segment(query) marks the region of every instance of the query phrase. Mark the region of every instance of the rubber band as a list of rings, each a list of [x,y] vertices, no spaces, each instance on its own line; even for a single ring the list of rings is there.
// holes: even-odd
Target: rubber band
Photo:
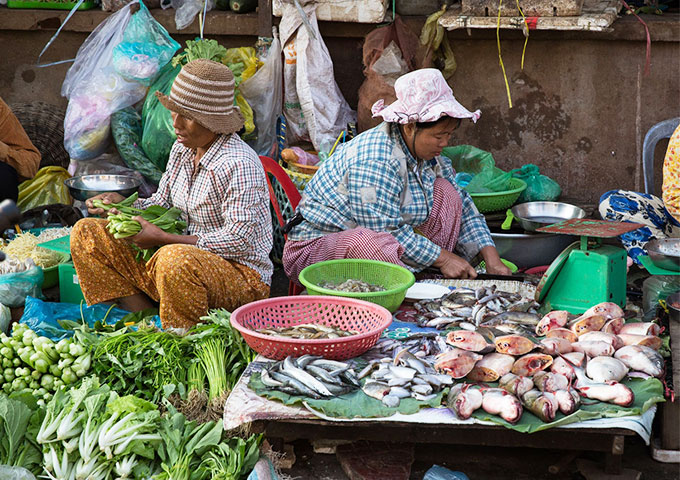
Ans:
[[[501,50],[500,37],[500,24],[501,14],[502,0],[499,0],[498,14],[497,21],[497,27],[496,31],[497,43],[499,57],[499,61],[502,71],[504,80],[510,109],[512,108],[512,103],[510,90],[505,69],[502,58]]]
[[[528,42],[529,34],[529,30],[526,18],[521,8],[518,0],[516,0],[516,4],[520,14],[523,20],[523,28],[522,30],[525,37],[525,40],[522,53],[521,62],[521,70],[525,69],[524,68],[524,62],[526,49]]]

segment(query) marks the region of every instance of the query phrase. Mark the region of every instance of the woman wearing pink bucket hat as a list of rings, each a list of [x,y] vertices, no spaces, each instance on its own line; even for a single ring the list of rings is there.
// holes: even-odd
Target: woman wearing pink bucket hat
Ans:
[[[475,278],[476,273],[470,262],[478,255],[485,260],[488,273],[510,274],[509,270],[501,261],[483,216],[479,213],[468,194],[457,186],[450,161],[439,156],[463,118],[469,118],[476,123],[481,111],[470,112],[457,101],[440,71],[433,69],[420,69],[402,76],[395,83],[396,101],[386,107],[381,99],[373,107],[373,117],[383,117],[384,122],[339,147],[323,165],[307,185],[295,216],[288,225],[289,231],[283,254],[284,269],[289,278],[297,281],[300,272],[307,266],[320,261],[347,258],[374,259],[398,264],[417,272],[429,267],[437,267],[444,276],[451,278]]]
[[[234,76],[226,65],[200,58],[186,64],[175,79],[169,97],[155,92],[161,103],[171,111],[177,140],[173,146],[157,192],[150,198],[136,201],[133,206],[142,209],[155,205],[180,208],[188,225],[184,235],[172,235],[139,217],[135,217],[141,225],[142,231],[128,239],[141,249],[159,247],[149,261],[137,261],[127,239],[117,240],[108,233],[105,219],[86,218],[76,224],[71,235],[72,255],[87,304],[114,301],[131,312],[153,306],[152,301],[158,302],[163,327],[188,328],[197,323],[210,307],[232,310],[243,304],[268,297],[273,267],[269,257],[273,241],[268,191],[264,170],[258,156],[237,134],[244,121],[239,110],[234,107]],[[99,196],[105,203],[118,203],[124,198],[117,194],[107,193]],[[86,203],[91,214],[98,215],[105,212],[94,207],[91,198]]]

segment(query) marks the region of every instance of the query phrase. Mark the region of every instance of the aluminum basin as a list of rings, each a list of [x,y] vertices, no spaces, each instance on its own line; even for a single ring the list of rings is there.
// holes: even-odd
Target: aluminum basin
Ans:
[[[521,269],[526,269],[534,267],[550,265],[555,258],[569,245],[579,239],[575,236],[545,233],[522,234],[508,233],[491,233],[500,257],[510,261],[516,265]]]

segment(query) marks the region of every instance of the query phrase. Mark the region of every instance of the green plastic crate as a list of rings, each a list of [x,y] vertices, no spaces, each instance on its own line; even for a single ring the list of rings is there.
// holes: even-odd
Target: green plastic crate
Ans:
[[[61,259],[59,264],[47,268],[43,268],[44,279],[42,289],[49,288],[56,286],[59,282],[59,276],[58,269],[59,265],[65,263],[70,262],[71,258],[70,255],[62,253],[57,252]]]
[[[65,263],[58,265],[58,271],[60,295],[60,302],[78,304],[85,299],[84,298],[73,263]]]

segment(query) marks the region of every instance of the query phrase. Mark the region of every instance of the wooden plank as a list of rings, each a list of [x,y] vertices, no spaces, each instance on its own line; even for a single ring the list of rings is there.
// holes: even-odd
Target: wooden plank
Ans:
[[[622,443],[618,444],[616,439],[636,434],[632,431],[621,429],[553,429],[528,435],[501,427],[476,425],[454,426],[428,425],[391,422],[376,424],[376,422],[346,422],[296,421],[264,421],[264,432],[267,437],[282,437],[287,440],[304,439],[322,439],[385,441],[393,440],[425,444],[448,444],[490,446],[520,446],[530,448],[598,451],[616,455],[622,453]]]
[[[258,0],[258,8],[257,12],[258,18],[258,35],[264,37],[270,37],[272,34],[273,19],[272,16],[272,7],[271,0]]]
[[[0,30],[57,30],[70,11],[55,10],[9,9],[3,8],[0,17]],[[257,36],[258,18],[257,13],[238,14],[228,11],[210,11],[207,16],[204,31],[204,35],[230,35]],[[112,13],[99,10],[76,12],[63,29],[65,31],[89,33]],[[175,9],[154,9],[150,11],[155,19],[165,27],[171,35],[178,34],[194,35],[199,33],[198,17],[185,29],[178,31],[175,25]]]

